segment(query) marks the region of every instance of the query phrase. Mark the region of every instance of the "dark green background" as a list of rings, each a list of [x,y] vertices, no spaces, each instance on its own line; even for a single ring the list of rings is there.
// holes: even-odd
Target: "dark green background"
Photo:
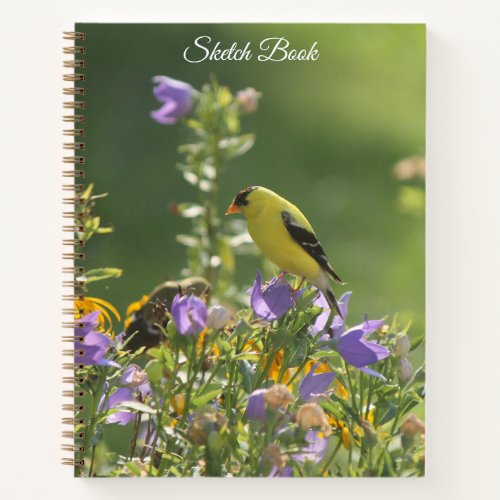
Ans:
[[[148,114],[159,106],[152,94],[151,76],[166,75],[185,81],[199,89],[213,72],[221,83],[235,91],[251,85],[263,94],[257,113],[243,117],[243,131],[257,134],[255,148],[232,163],[222,181],[221,211],[226,208],[236,191],[250,184],[267,186],[301,207],[313,225],[338,273],[350,284],[336,291],[353,290],[349,323],[359,322],[366,311],[374,318],[399,312],[403,321],[414,319],[413,335],[420,334],[424,327],[424,219],[399,212],[397,201],[400,184],[392,174],[393,165],[402,158],[425,153],[425,26],[417,25],[137,25],[78,24],[76,30],[86,32],[87,88],[87,174],[98,192],[109,192],[109,197],[98,202],[97,213],[116,229],[114,234],[94,237],[88,246],[86,268],[112,266],[123,268],[123,277],[92,285],[89,293],[110,300],[123,313],[127,305],[167,278],[175,278],[185,263],[184,248],[175,242],[175,234],[189,231],[189,222],[167,212],[169,201],[194,201],[194,192],[174,166],[180,159],[176,147],[187,139],[185,127],[158,125]],[[251,62],[206,62],[191,65],[182,58],[183,49],[204,33],[226,46],[251,41],[255,53],[261,40],[271,36],[285,36],[295,48],[308,48],[317,40],[321,58],[315,62],[257,62],[256,54]],[[237,260],[237,281],[246,287],[254,278],[257,261],[244,256]]]

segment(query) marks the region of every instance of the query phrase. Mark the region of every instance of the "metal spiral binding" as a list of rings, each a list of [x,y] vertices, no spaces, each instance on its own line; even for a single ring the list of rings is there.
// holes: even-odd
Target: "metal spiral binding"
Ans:
[[[75,308],[75,300],[84,300],[81,276],[86,270],[74,261],[84,261],[85,255],[81,251],[85,242],[76,236],[85,229],[80,222],[83,212],[78,209],[84,201],[81,196],[86,188],[75,180],[85,178],[85,171],[74,168],[62,172],[63,177],[68,180],[69,184],[64,184],[63,189],[69,196],[63,198],[63,205],[73,205],[73,210],[63,212],[63,217],[71,220],[71,224],[63,226],[63,231],[72,235],[63,240],[63,245],[72,247],[72,252],[63,253],[63,258],[72,261],[72,267],[63,267],[63,272],[70,274],[71,279],[63,281],[63,286],[71,288],[73,293],[62,297],[64,301],[71,301],[71,307],[63,308],[63,315],[71,315],[71,321],[64,321],[61,327],[74,329],[73,335],[63,335],[62,342],[73,346],[69,349],[63,349],[62,354],[73,359],[71,363],[63,363],[62,369],[72,371],[71,376],[63,376],[63,383],[72,385],[72,389],[63,391],[63,397],[70,398],[73,402],[61,405],[64,412],[71,412],[72,416],[63,418],[61,423],[74,429],[62,431],[62,438],[71,440],[71,444],[62,444],[62,451],[73,453],[73,457],[62,458],[62,464],[80,468],[84,466],[85,436],[80,427],[86,423],[80,415],[85,408],[81,401],[86,392],[80,386],[85,383],[85,378],[78,375],[78,371],[84,368],[84,365],[75,363],[74,356],[84,356],[84,351],[80,345],[84,338],[76,334],[76,329],[84,327],[80,320],[85,310]],[[85,116],[80,113],[87,105],[80,98],[86,94],[86,89],[77,85],[85,80],[85,74],[78,71],[86,68],[86,61],[81,58],[86,54],[86,48],[76,44],[86,40],[85,33],[70,31],[63,33],[63,39],[74,41],[74,45],[63,48],[63,53],[73,56],[71,59],[63,61],[63,67],[74,71],[63,75],[63,82],[73,82],[74,86],[63,88],[64,96],[73,96],[72,100],[63,102],[63,109],[73,113],[63,116],[63,123],[72,124],[72,128],[64,129],[62,135],[74,138],[71,142],[64,142],[63,150],[74,153],[62,158],[63,164],[84,165],[86,160],[81,154],[87,148],[81,138],[85,137],[85,130],[78,127],[85,123]],[[80,343],[79,347],[74,343]]]

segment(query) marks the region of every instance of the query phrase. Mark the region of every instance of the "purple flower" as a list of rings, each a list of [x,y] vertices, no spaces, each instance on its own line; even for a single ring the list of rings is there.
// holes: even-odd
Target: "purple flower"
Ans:
[[[181,296],[177,294],[174,299],[172,304],[171,311],[178,332],[183,335],[191,335],[200,333],[206,326],[207,316],[207,309],[205,303],[199,298],[193,295],[187,295]]]
[[[384,324],[384,320],[366,320],[361,324],[353,327],[346,332],[345,322],[347,315],[349,302],[352,292],[346,292],[341,297],[339,302],[344,320],[337,315],[335,315],[329,332],[325,333],[319,340],[326,341],[333,339],[335,348],[346,362],[356,367],[367,374],[381,378],[384,378],[381,374],[366,366],[377,362],[388,357],[390,353],[388,349],[374,342],[366,340],[366,337]],[[315,322],[310,331],[315,335],[324,329],[331,310],[321,292],[313,303],[316,305],[323,308],[323,312],[317,317]]]
[[[266,417],[266,412],[264,395],[268,389],[257,389],[250,394],[248,401],[246,410],[245,415],[249,420],[258,421],[264,422]]]
[[[371,369],[366,366],[382,360],[389,356],[390,352],[388,349],[374,342],[366,340],[366,337],[378,328],[383,325],[384,320],[372,320],[356,326],[343,333],[336,341],[336,349],[346,362],[356,367],[370,375],[376,376],[383,378],[379,373]]]
[[[317,463],[323,458],[326,452],[328,445],[328,438],[323,437],[323,432],[311,430],[306,433],[305,440],[308,444],[302,448],[302,452],[298,454],[294,454],[293,457],[297,462],[303,462],[306,460],[310,460]]]
[[[105,358],[105,354],[109,347],[112,341],[107,335],[96,332],[95,329],[98,325],[100,311],[94,311],[81,319],[82,326],[74,329],[74,333],[75,337],[80,337],[84,340],[75,342],[75,364],[110,366],[119,368],[121,365],[111,360]]]
[[[189,113],[192,105],[192,98],[193,90],[191,86],[187,83],[170,78],[166,76],[154,76],[153,83],[157,85],[153,89],[153,93],[157,99],[162,105],[159,109],[151,112],[150,115],[155,121],[161,124],[176,124],[179,118]]]
[[[262,287],[262,277],[260,271],[257,271],[255,282],[251,290],[251,306],[255,315],[264,320],[269,321],[273,321],[283,316],[292,306],[292,299],[289,285],[283,279],[276,277]]]
[[[315,375],[314,373],[318,365],[319,364],[315,364],[303,379],[298,390],[303,401],[307,401],[316,396],[323,394],[328,388],[335,378],[335,373],[329,372],[320,373]]]
[[[268,477],[293,477],[293,472],[292,467],[288,466],[286,466],[281,469],[280,469],[275,465],[273,465],[273,466]]]
[[[132,388],[117,388],[109,397],[104,408],[105,410],[109,410],[128,401],[135,401],[134,392]],[[113,413],[107,417],[107,423],[117,423],[120,425],[126,425],[134,419],[135,415],[134,413],[127,411],[118,411]],[[101,410],[105,397],[103,394],[99,406],[99,410]]]
[[[342,313],[343,319],[338,315],[334,316],[331,326],[331,330],[333,338],[338,338],[345,330],[345,319],[347,316],[349,302],[352,292],[346,292],[340,297],[339,302],[340,309]],[[319,307],[323,308],[323,312],[319,314],[311,328],[311,332],[315,335],[324,330],[329,317],[331,310],[327,301],[323,294],[320,292],[314,301],[313,304]],[[320,338],[325,339],[330,338],[327,334]]]
[[[139,366],[132,364],[126,368],[119,379],[119,384],[127,388],[136,389],[138,392],[141,401],[144,401],[147,395],[151,393],[151,388],[145,370],[142,370]]]
[[[108,398],[104,409],[109,410],[129,401],[139,401],[144,402],[145,398],[152,393],[145,371],[136,365],[129,365],[124,371],[119,379],[119,383],[124,386],[116,389]],[[120,425],[125,425],[132,421],[136,416],[132,411],[120,410],[107,417],[107,423],[117,423]],[[106,381],[104,394],[101,398],[99,405],[99,410],[102,409],[109,386]]]

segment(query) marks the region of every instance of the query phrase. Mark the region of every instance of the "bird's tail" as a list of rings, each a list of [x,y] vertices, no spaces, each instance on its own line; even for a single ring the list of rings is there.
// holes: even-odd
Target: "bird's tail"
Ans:
[[[337,312],[341,319],[344,319],[337,300],[330,286],[328,286],[324,292],[323,292],[327,301],[332,309],[334,308]]]
[[[312,282],[322,293],[326,299],[331,309],[336,311],[339,316],[344,319],[338,302],[330,285],[329,281],[325,272],[321,272],[317,278]]]

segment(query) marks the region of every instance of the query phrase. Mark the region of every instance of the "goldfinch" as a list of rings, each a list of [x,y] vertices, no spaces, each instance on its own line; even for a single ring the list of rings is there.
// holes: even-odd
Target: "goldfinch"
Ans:
[[[341,319],[342,314],[338,303],[328,280],[329,275],[336,283],[343,284],[342,280],[334,271],[308,220],[297,207],[267,188],[256,186],[250,186],[240,191],[235,197],[227,210],[226,215],[242,212],[247,220],[249,234],[267,258],[284,271],[291,273],[306,279],[323,293],[331,308],[335,308]]]

